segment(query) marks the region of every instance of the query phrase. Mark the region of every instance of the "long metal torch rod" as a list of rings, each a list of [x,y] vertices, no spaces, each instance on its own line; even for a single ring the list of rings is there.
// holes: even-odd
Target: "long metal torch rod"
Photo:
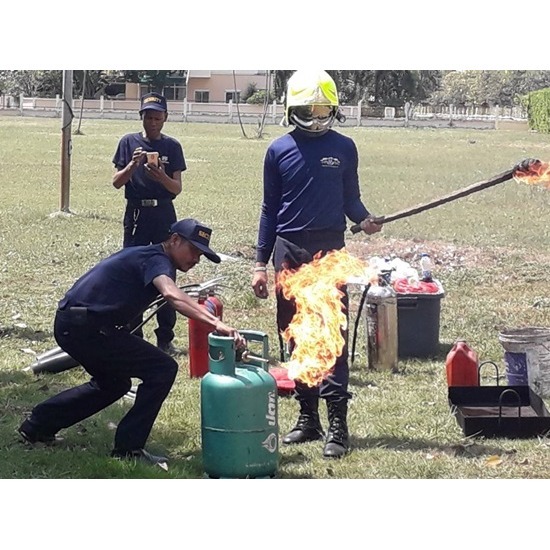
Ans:
[[[512,179],[516,170],[510,169],[488,180],[481,181],[431,201],[408,208],[387,216],[383,216],[375,219],[376,223],[384,224],[422,212],[482,190],[506,181]],[[355,224],[350,228],[352,233],[357,233],[361,231],[360,224]]]

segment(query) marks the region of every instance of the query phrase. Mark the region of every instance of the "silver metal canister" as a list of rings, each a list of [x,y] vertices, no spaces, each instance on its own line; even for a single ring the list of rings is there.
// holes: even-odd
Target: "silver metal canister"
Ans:
[[[398,366],[398,332],[397,309],[397,295],[393,288],[385,283],[378,285],[371,285],[368,291],[365,311],[366,315],[368,365],[370,369],[396,371]]]

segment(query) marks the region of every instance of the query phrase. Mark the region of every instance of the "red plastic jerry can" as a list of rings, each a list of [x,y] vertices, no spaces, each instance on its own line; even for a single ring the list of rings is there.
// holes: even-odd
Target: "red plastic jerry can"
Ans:
[[[457,340],[445,359],[446,373],[448,386],[479,386],[478,368],[479,362],[477,354],[474,350],[470,348],[465,340]]]

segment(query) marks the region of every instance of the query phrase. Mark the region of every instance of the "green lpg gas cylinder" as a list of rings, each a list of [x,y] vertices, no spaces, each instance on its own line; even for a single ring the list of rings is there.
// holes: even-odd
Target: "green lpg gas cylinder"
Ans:
[[[210,478],[247,478],[272,477],[276,474],[279,459],[278,442],[278,409],[276,381],[268,371],[268,339],[266,334],[254,331],[240,331],[247,341],[262,344],[262,356],[237,353],[233,338],[209,334],[209,372],[201,379],[201,427],[203,468]]]

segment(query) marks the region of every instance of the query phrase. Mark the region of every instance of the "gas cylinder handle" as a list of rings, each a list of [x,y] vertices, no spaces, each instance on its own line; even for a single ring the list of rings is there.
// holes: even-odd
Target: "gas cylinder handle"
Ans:
[[[263,341],[267,336],[267,334],[261,331],[251,330],[245,329],[239,331],[241,335],[243,335],[246,339],[250,340],[259,341]]]
[[[261,358],[257,358],[253,356],[250,357],[251,363],[255,358],[258,362],[260,367],[267,371],[269,370],[268,364],[269,350],[269,346],[268,335],[264,332],[252,330],[239,330],[240,334],[248,341],[262,342],[262,354]]]
[[[478,366],[478,386],[481,386],[481,369],[484,365],[489,364],[493,365],[496,371],[496,385],[499,386],[499,380],[500,376],[499,369],[495,362],[488,360],[483,362]]]

